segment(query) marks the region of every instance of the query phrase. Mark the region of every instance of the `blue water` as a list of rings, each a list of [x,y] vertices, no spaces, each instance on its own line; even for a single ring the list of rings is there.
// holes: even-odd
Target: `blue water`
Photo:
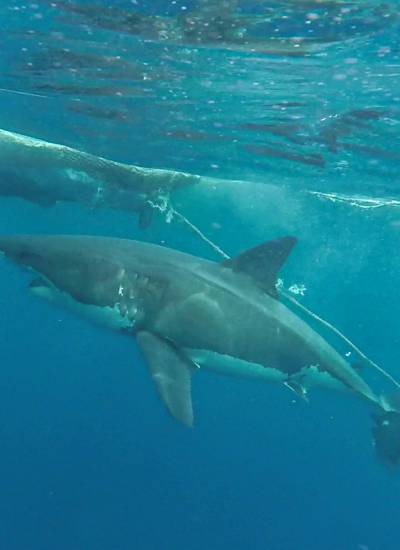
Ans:
[[[396,2],[373,0],[362,2],[227,2],[229,13],[244,16],[250,40],[207,41],[201,34],[195,44],[183,36],[126,31],[126,13],[141,13],[151,30],[156,15],[176,19],[181,13],[199,9],[199,2],[98,2],[95,12],[76,9],[94,5],[90,2],[4,1],[0,8],[2,27],[0,62],[1,128],[71,146],[118,161],[249,181],[239,201],[209,203],[193,209],[193,219],[201,228],[218,219],[222,229],[211,234],[231,254],[270,238],[294,232],[300,241],[283,274],[285,282],[306,284],[307,290],[301,302],[336,325],[378,363],[399,378],[399,232],[400,87],[399,10]],[[362,404],[332,393],[313,391],[308,406],[285,389],[201,372],[193,380],[195,427],[189,431],[170,420],[158,399],[134,341],[102,329],[33,298],[26,290],[31,276],[2,261],[0,272],[1,349],[0,394],[0,546],[6,550],[225,550],[260,549],[277,550],[398,550],[400,473],[387,471],[375,458],[370,435],[370,419]],[[137,228],[135,216],[118,212],[88,210],[73,204],[44,209],[19,199],[0,199],[0,233],[89,233],[137,238],[160,242],[215,259],[211,251],[191,236],[156,223],[143,233]],[[278,209],[256,196],[253,184],[267,184],[284,191],[285,201]],[[293,56],[298,37],[315,41],[304,55]],[[285,53],[268,43],[270,36],[284,39]],[[128,64],[111,66],[103,59],[117,56]],[[88,94],[87,86],[103,88]],[[370,374],[380,389],[380,377]],[[236,212],[246,213],[246,224]]]

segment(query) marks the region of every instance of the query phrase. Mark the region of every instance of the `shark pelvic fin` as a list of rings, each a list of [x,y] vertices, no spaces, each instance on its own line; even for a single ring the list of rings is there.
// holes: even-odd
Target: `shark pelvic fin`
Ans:
[[[288,236],[280,239],[269,241],[251,249],[247,250],[238,256],[223,262],[223,266],[228,267],[237,272],[242,272],[252,277],[261,288],[274,297],[278,296],[276,288],[277,276],[279,271],[283,265],[297,241],[295,237]]]
[[[191,395],[191,375],[194,367],[188,359],[177,350],[168,342],[149,332],[144,331],[137,333],[137,341],[141,351],[145,359],[153,380],[155,383],[159,394],[170,414],[177,420],[187,426],[192,426],[193,422],[193,413]]]

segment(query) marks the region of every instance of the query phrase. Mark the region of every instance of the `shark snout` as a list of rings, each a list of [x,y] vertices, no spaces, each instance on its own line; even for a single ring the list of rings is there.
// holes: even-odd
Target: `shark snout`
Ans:
[[[41,257],[40,253],[29,242],[29,237],[10,237],[8,238],[0,238],[0,251],[9,259],[20,265],[23,265],[29,267],[35,267]]]

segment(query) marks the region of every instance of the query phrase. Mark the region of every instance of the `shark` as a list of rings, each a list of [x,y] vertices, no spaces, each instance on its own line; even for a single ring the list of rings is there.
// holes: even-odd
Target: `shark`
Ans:
[[[94,209],[103,208],[127,212],[137,215],[139,227],[143,229],[149,226],[152,221],[154,212],[159,212],[167,218],[175,212],[170,206],[170,195],[178,190],[195,185],[202,180],[201,176],[179,171],[149,168],[117,162],[57,143],[52,143],[36,138],[0,129],[0,196],[15,197],[46,207],[50,207],[60,203],[74,203]]]
[[[18,265],[34,272],[29,288],[34,294],[56,305],[64,307],[97,323],[123,333],[135,339],[160,397],[170,415],[185,426],[192,426],[194,418],[191,393],[192,380],[200,370],[206,369],[227,375],[276,383],[293,391],[306,400],[310,388],[317,386],[346,391],[366,403],[372,413],[374,442],[378,457],[391,467],[400,463],[400,410],[374,391],[364,378],[331,344],[281,301],[276,285],[278,273],[286,261],[297,241],[295,237],[287,236],[266,242],[220,263],[161,246],[132,240],[102,237],[63,235],[17,235],[0,237],[0,253]]]

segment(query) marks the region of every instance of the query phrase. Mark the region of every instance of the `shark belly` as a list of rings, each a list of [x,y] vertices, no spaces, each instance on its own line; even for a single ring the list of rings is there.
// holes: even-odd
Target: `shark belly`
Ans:
[[[224,375],[229,376],[283,384],[290,382],[295,382],[306,390],[315,387],[319,387],[348,392],[349,388],[343,383],[332,375],[327,371],[321,371],[317,365],[309,365],[300,370],[298,374],[292,376],[284,371],[277,368],[265,366],[260,364],[251,362],[238,358],[208,350],[188,348],[183,350],[193,362],[200,367]]]
[[[185,348],[185,352],[196,365],[226,375],[236,377],[268,381],[282,383],[287,379],[287,374],[279,369],[269,367],[227,355],[208,350],[199,349]]]
[[[136,320],[135,317],[138,312],[137,308],[130,311],[131,315],[123,315],[118,304],[112,306],[98,306],[90,304],[85,304],[77,301],[72,296],[65,292],[60,291],[53,287],[43,284],[38,284],[31,287],[31,292],[35,295],[55,305],[63,308],[98,325],[115,330],[126,330],[133,329]]]

